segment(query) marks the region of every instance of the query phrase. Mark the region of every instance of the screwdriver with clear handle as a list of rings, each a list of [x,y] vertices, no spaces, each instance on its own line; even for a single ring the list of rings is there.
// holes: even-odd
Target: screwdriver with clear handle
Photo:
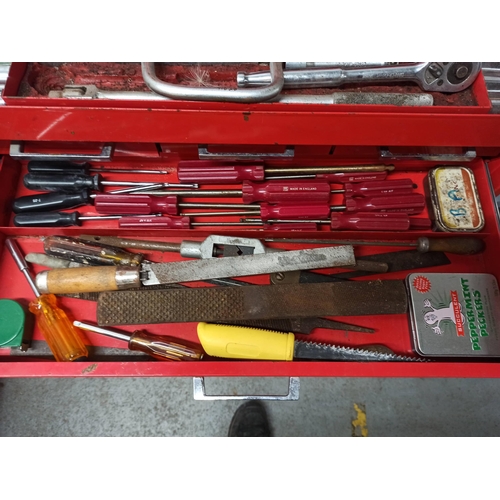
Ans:
[[[118,330],[105,329],[95,325],[74,320],[73,325],[82,329],[127,342],[130,350],[143,352],[159,360],[185,361],[200,360],[203,358],[204,352],[201,347],[191,343],[168,336],[150,334],[143,330],[137,330],[130,334],[117,331]]]
[[[16,243],[12,239],[8,239],[4,242],[6,246],[20,270],[25,276],[37,299],[29,303],[29,310],[38,318],[38,325],[52,353],[57,361],[73,361],[88,357],[88,351],[82,339],[81,334],[77,328],[72,324],[65,312],[58,306],[56,297],[52,294],[41,294],[38,289],[28,270],[28,266]]]

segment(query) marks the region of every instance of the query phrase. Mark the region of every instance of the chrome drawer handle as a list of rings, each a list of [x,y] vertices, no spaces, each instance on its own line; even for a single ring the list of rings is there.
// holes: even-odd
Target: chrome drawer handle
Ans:
[[[468,148],[464,153],[460,154],[450,153],[451,154],[443,153],[430,154],[426,153],[415,153],[403,154],[393,153],[387,148],[380,148],[380,157],[384,159],[399,160],[417,160],[436,161],[440,162],[445,161],[470,161],[476,158],[476,151],[472,148]]]
[[[10,146],[10,150],[9,154],[12,158],[17,159],[39,160],[56,161],[63,161],[67,160],[76,161],[87,161],[92,160],[101,161],[110,160],[115,146],[111,144],[105,144],[102,148],[99,154],[64,153],[58,153],[54,154],[46,153],[38,153],[32,152],[28,153],[24,152],[24,142],[12,142]]]
[[[240,395],[236,396],[218,395],[206,395],[204,377],[193,377],[193,388],[194,400],[257,400],[280,401],[295,401],[299,400],[300,380],[298,377],[289,377],[289,384],[288,393],[285,395]]]
[[[257,103],[267,101],[277,96],[281,91],[284,85],[283,66],[282,62],[273,62],[269,63],[271,79],[269,83],[254,89],[230,89],[203,87],[193,87],[168,83],[161,80],[157,77],[155,69],[155,63],[147,62],[141,63],[142,75],[147,86],[153,91],[159,94],[173,99],[203,101],[215,101],[249,103]]]
[[[294,158],[295,151],[293,146],[287,146],[283,153],[244,153],[232,152],[210,153],[206,145],[200,145],[198,148],[199,159],[240,159],[244,160],[245,159],[249,160],[265,158]]]

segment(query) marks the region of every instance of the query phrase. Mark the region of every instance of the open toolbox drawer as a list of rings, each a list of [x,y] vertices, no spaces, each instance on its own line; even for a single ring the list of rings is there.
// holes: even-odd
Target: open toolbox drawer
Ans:
[[[285,362],[228,360],[207,358],[202,361],[178,362],[162,362],[131,354],[122,342],[88,332],[85,333],[91,353],[87,361],[68,363],[56,363],[43,345],[40,332],[35,330],[33,348],[26,353],[0,350],[0,375],[8,377],[25,376],[360,376],[435,377],[500,377],[500,362],[496,358],[470,359],[437,358],[424,362],[364,362],[300,361]],[[255,228],[235,228],[213,227],[185,230],[119,229],[116,221],[110,220],[84,222],[82,227],[52,228],[22,228],[12,226],[11,204],[14,198],[32,193],[23,186],[23,177],[26,172],[26,162],[3,157],[0,173],[0,198],[2,205],[1,238],[15,237],[24,254],[44,249],[40,237],[51,235],[63,235],[75,237],[82,234],[106,235],[177,242],[187,239],[201,240],[211,234],[223,234],[258,238],[349,239],[376,241],[414,240],[420,236],[454,236],[450,234],[414,230],[403,232],[347,231],[333,232],[322,226],[319,232],[268,231]],[[500,247],[500,233],[496,206],[487,164],[481,157],[465,163],[474,173],[485,219],[485,227],[475,235],[484,240],[486,247],[483,253],[471,256],[448,255],[451,265],[431,268],[428,272],[459,273],[491,273],[500,281],[500,263],[497,258]],[[384,344],[398,354],[413,355],[408,314],[371,316],[337,317],[341,321],[377,329],[375,334],[366,334],[318,329],[308,336],[296,336],[307,340],[350,346],[360,346],[370,344]],[[2,278],[0,297],[14,299],[26,303],[32,298],[32,291],[5,248],[1,252],[0,271]],[[131,157],[115,159],[107,164],[110,168],[128,168],[153,166],[168,169],[171,173],[166,176],[146,175],[148,181],[176,182],[176,162],[158,158],[145,160]],[[397,167],[390,175],[394,178],[410,177],[417,186],[417,192],[423,193],[423,181],[429,169],[442,163],[413,160],[392,162]],[[170,323],[166,324],[142,325],[149,333],[170,335],[189,341],[197,341],[196,323]],[[96,302],[63,297],[60,303],[73,319],[96,323]],[[355,247],[356,256],[361,256],[394,251],[394,247],[368,246]],[[144,252],[149,260],[160,262],[183,260],[177,253]],[[404,279],[409,272],[400,272],[358,279]],[[257,284],[270,284],[268,275],[241,279]],[[269,243],[270,246],[292,249],[298,248],[294,243]],[[137,180],[137,174],[120,175],[122,180]],[[343,195],[332,195],[332,204],[340,203]],[[76,210],[87,213],[94,212],[91,205]],[[138,325],[117,328],[126,331],[136,330]],[[46,268],[31,266],[34,273]],[[351,163],[360,163],[359,158],[353,157]],[[193,283],[188,286],[208,286],[198,283]],[[104,348],[114,349],[110,355]],[[239,220],[235,217],[218,220]],[[235,202],[235,198],[220,201]],[[342,164],[341,159],[330,163]],[[103,176],[116,179],[118,175],[109,176]],[[427,216],[426,211],[417,217]],[[303,248],[316,245],[299,245]],[[212,186],[236,188],[234,186]]]

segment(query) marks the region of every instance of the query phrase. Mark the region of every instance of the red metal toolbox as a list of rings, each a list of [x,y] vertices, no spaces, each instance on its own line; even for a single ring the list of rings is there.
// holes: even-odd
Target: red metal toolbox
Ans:
[[[396,108],[389,106],[350,106],[262,104],[197,103],[181,101],[167,101],[159,103],[95,102],[51,98],[25,90],[42,69],[34,64],[13,64],[4,94],[6,105],[0,108],[0,151],[3,155],[0,172],[1,238],[15,236],[24,253],[42,250],[41,236],[90,234],[119,236],[180,242],[184,239],[202,239],[210,234],[227,234],[261,238],[265,237],[382,240],[392,241],[412,239],[433,233],[428,230],[404,233],[365,231],[332,232],[322,226],[321,232],[299,232],[217,227],[185,230],[118,229],[116,221],[89,221],[80,227],[58,228],[20,228],[13,225],[11,207],[14,198],[32,193],[22,185],[28,156],[73,154],[80,160],[91,154],[93,164],[124,168],[161,168],[170,174],[148,175],[148,181],[175,182],[179,160],[203,158],[228,153],[232,156],[251,153],[264,159],[267,166],[306,166],[381,163],[395,165],[394,178],[411,177],[422,194],[424,179],[429,169],[438,165],[466,165],[473,171],[485,218],[485,226],[477,235],[485,241],[486,249],[482,254],[471,256],[449,255],[452,265],[434,268],[433,272],[465,272],[492,273],[500,280],[500,265],[496,256],[500,248],[500,231],[495,197],[500,191],[500,115],[491,114],[481,74],[469,94],[469,106],[460,101],[427,109]],[[494,358],[477,361],[447,359],[422,363],[400,362],[344,362],[304,361],[282,362],[207,360],[196,362],[165,362],[129,359],[124,361],[90,360],[84,362],[58,363],[35,353],[20,355],[0,349],[0,377],[53,376],[335,376],[426,377],[500,377],[500,363]],[[344,321],[375,328],[374,335],[316,330],[309,340],[344,345],[385,344],[398,354],[412,354],[409,316],[403,315],[339,318]],[[32,296],[31,290],[7,252],[3,249],[0,262],[2,281],[0,297],[28,301]],[[167,334],[196,342],[196,323],[145,325],[150,333]],[[64,298],[60,300],[70,315],[82,321],[95,322],[95,302]],[[88,332],[89,345],[124,348],[120,342]],[[366,246],[355,249],[358,256],[390,251],[389,247]],[[176,253],[151,253],[146,256],[154,261],[182,260]],[[99,72],[102,81],[115,82],[113,75],[102,76],[103,65],[93,66],[88,63],[85,70]],[[120,71],[128,71],[134,81],[139,65],[121,65]],[[269,277],[263,276],[246,280],[255,283],[269,284]],[[390,279],[404,279],[408,272],[392,273]],[[119,179],[137,181],[137,174],[124,174]],[[297,248],[292,244],[269,243],[286,248]],[[342,202],[342,195],[334,195],[332,203]],[[77,209],[86,213],[94,211],[93,206]],[[66,69],[81,74],[81,66]],[[41,340],[40,332],[35,330],[34,340]],[[130,332],[138,327],[122,327]]]

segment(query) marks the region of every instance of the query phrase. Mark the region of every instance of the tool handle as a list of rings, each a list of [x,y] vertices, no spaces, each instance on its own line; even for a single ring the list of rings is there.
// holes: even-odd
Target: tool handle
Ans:
[[[88,190],[84,190],[80,192],[70,193],[57,193],[35,194],[18,198],[14,200],[13,207],[13,213],[24,213],[46,211],[76,208],[85,205],[90,204],[92,200]]]
[[[58,161],[50,162],[37,160],[28,161],[27,169],[29,173],[48,174],[64,175],[66,174],[85,175],[83,176],[89,175],[91,166],[87,163],[81,164],[65,161]]]
[[[94,201],[96,211],[101,214],[142,214],[147,215],[155,213],[161,213],[171,215],[178,215],[178,200],[177,196],[152,196],[145,194],[124,195],[119,194],[115,195],[107,194],[96,194]]]
[[[458,237],[440,238],[431,238],[421,237],[417,239],[417,250],[421,252],[438,251],[463,255],[472,255],[480,253],[485,249],[485,244],[483,240],[479,238],[470,236],[456,236]]]
[[[294,333],[284,333],[247,327],[210,324],[202,322],[197,325],[198,338],[205,352],[210,356],[227,358],[265,360],[279,360],[292,361],[294,351]]]
[[[100,191],[101,176],[97,174],[93,176],[87,176],[72,174],[60,174],[56,175],[32,173],[28,173],[24,177],[23,181],[26,188],[31,190],[40,191],[48,191],[77,192],[84,189],[88,189],[96,191]]]
[[[427,218],[423,218],[411,217],[409,218],[410,222],[410,229],[418,229],[422,230],[427,229],[431,229],[432,227],[432,221]]]
[[[361,197],[370,196],[401,195],[413,193],[415,186],[412,179],[398,179],[394,180],[372,181],[357,183],[345,183],[345,196],[359,196]]]
[[[155,335],[149,334],[142,330],[133,332],[129,342],[129,349],[143,352],[159,360],[185,361],[196,360],[201,360],[204,353],[200,347],[194,344],[183,341],[180,344],[179,340],[172,337]]]
[[[347,212],[366,212],[371,211],[400,212],[411,214],[417,214],[422,212],[425,207],[425,197],[417,192],[409,195],[383,196],[360,198],[345,198],[345,207],[332,207],[332,210],[344,210]]]
[[[321,204],[316,203],[308,205],[284,204],[271,205],[267,203],[261,203],[261,220],[266,221],[273,219],[319,219],[328,218],[330,214],[330,209],[329,205],[325,203]]]
[[[58,307],[56,297],[50,294],[46,295],[42,295],[29,304],[29,310],[38,318],[38,325],[50,349],[57,361],[75,361],[75,360],[88,357],[88,351],[82,339],[82,333],[72,323],[69,319],[64,310]]]
[[[245,180],[256,181],[264,181],[265,172],[263,164],[239,164],[227,162],[221,162],[206,160],[200,160],[198,161],[180,161],[178,165],[177,174],[180,182],[196,182],[202,184],[238,184]]]
[[[80,268],[55,269],[47,271],[43,271],[37,274],[35,281],[37,287],[41,293],[65,294],[74,293],[112,291],[127,289],[141,286],[140,276],[138,267],[128,266],[87,266]]]
[[[74,238],[61,236],[49,236],[44,239],[44,250],[46,254],[65,260],[84,264],[97,266],[106,265],[139,266],[143,259],[143,255],[130,252],[108,245],[100,243],[79,240]]]
[[[81,226],[80,213],[75,211],[76,212],[45,212],[21,214],[14,216],[13,221],[14,225],[18,227],[58,227]]]
[[[330,196],[330,186],[328,182],[324,181],[291,180],[283,181],[274,180],[260,183],[256,183],[249,181],[243,181],[242,186],[242,199],[245,204],[256,202],[281,203],[295,203],[299,202],[314,203],[328,203]]]
[[[119,221],[119,227],[122,228],[145,228],[143,227],[158,229],[190,229],[190,217],[171,217],[167,216],[159,217],[137,216],[139,217],[122,217]]]
[[[345,172],[325,173],[316,174],[316,180],[326,180],[331,183],[336,183],[343,184],[347,182],[352,183],[367,181],[382,181],[387,178],[388,172],[384,171],[375,172],[377,171],[367,172],[349,172]]]
[[[390,231],[404,231],[409,229],[410,223],[408,215],[404,213],[372,212],[360,212],[352,214],[339,214],[333,213],[331,216],[331,229],[336,230],[345,230]]]

